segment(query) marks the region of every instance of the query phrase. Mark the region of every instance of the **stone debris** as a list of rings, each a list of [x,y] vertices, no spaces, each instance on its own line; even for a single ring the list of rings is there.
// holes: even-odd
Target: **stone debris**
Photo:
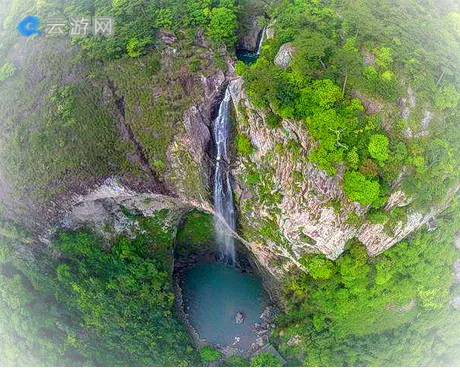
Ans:
[[[235,317],[235,322],[238,324],[242,324],[244,321],[244,315],[240,312],[238,312]]]
[[[231,346],[233,346],[239,343],[241,339],[240,337],[236,336],[235,338],[234,336],[234,341]]]
[[[275,312],[275,308],[271,306],[267,306],[264,310],[262,314],[261,314],[259,318],[265,321],[271,320],[274,316],[276,311]]]
[[[298,346],[301,342],[301,337],[298,335],[294,335],[288,340],[287,345],[292,347],[293,346]]]

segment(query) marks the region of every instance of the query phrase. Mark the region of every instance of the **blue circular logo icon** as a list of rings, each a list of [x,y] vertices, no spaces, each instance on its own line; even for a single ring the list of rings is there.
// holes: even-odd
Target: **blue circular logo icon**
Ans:
[[[33,35],[33,34],[37,34],[41,35],[41,31],[38,28],[40,22],[38,17],[34,16],[27,16],[18,24],[17,29],[22,35],[27,37]]]

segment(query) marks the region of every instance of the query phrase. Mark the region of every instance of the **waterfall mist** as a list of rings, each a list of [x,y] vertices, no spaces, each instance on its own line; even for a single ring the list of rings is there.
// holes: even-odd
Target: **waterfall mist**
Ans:
[[[214,176],[214,186],[213,190],[215,210],[217,214],[214,219],[214,224],[223,260],[234,265],[236,261],[235,243],[234,238],[229,234],[225,224],[222,223],[223,220],[231,229],[235,229],[236,224],[235,209],[233,201],[233,197],[230,174],[230,166],[228,148],[231,135],[231,126],[232,122],[231,111],[231,96],[227,86],[224,98],[220,105],[218,115],[213,124],[213,134],[216,147],[216,164]]]

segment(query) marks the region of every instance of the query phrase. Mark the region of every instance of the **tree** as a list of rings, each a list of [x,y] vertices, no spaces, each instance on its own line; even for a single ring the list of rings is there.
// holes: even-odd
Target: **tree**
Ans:
[[[205,27],[209,23],[209,19],[211,12],[211,0],[187,0],[186,5],[188,16],[187,24],[197,27]]]
[[[216,349],[210,346],[203,346],[203,347],[199,349],[199,352],[201,357],[203,361],[209,363],[221,358],[221,353]]]
[[[232,46],[236,42],[237,38],[236,32],[237,26],[237,18],[234,9],[230,9],[225,7],[218,7],[211,10],[210,18],[210,22],[207,28],[207,33],[210,38],[214,43],[218,44],[223,43],[227,46]]]
[[[373,180],[368,180],[364,175],[359,172],[352,171],[350,172],[346,172],[344,176],[343,187],[346,195],[349,200],[353,201],[357,201],[364,205],[368,205],[372,203],[378,199],[380,191],[380,186],[378,182]]]
[[[239,153],[243,155],[249,155],[253,153],[254,149],[250,140],[246,135],[242,134],[238,134],[236,138],[236,148],[238,152]]]
[[[335,267],[333,262],[327,259],[323,254],[319,255],[313,254],[307,254],[301,258],[301,262],[306,268],[309,274],[316,280],[325,280],[331,278],[335,271]]]
[[[281,367],[282,365],[282,360],[274,355],[273,353],[267,352],[261,352],[251,359],[250,364],[251,367]]]
[[[387,137],[381,134],[376,134],[371,136],[370,141],[368,148],[370,155],[381,163],[387,160],[389,155],[389,141]]]
[[[391,69],[393,63],[392,50],[391,48],[387,47],[382,47],[376,51],[376,55],[375,62],[380,68],[385,69]]]
[[[460,93],[456,89],[454,85],[447,83],[445,83],[442,87],[438,89],[434,97],[435,104],[439,109],[454,108],[458,105],[460,98]]]

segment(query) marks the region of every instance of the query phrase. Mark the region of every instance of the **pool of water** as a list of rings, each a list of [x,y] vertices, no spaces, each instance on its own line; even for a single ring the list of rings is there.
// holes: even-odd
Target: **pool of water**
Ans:
[[[185,271],[183,289],[186,312],[191,323],[201,338],[212,344],[217,344],[223,347],[231,345],[240,349],[249,350],[252,342],[256,341],[257,335],[253,330],[255,323],[261,323],[260,315],[268,304],[268,299],[263,288],[261,278],[255,275],[244,273],[232,266],[216,263],[209,263],[205,264],[199,264]],[[235,318],[238,313],[242,313],[244,317],[244,323],[237,324]]]
[[[258,57],[257,53],[253,52],[243,49],[237,49],[235,53],[236,53],[237,59],[242,61],[246,64],[250,64],[255,63]]]

